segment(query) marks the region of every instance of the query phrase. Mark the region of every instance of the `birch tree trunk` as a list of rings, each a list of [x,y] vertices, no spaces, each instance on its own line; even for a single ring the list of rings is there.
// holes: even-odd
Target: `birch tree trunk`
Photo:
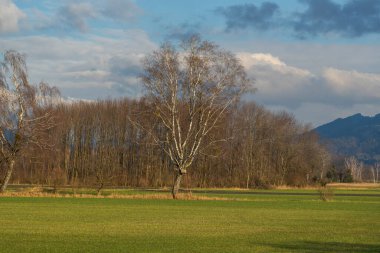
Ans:
[[[10,178],[11,178],[15,163],[15,161],[16,160],[12,159],[11,160],[8,164],[6,174],[2,183],[0,190],[1,193],[3,193],[6,189],[8,185]]]
[[[172,195],[173,199],[177,199],[177,195],[179,191],[181,182],[182,180],[183,174],[179,171],[177,175],[176,176],[175,181],[172,188]]]

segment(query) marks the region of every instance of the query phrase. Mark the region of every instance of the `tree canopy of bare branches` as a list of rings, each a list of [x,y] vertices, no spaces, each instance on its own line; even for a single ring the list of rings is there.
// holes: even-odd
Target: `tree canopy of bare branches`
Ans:
[[[142,79],[146,89],[146,95],[153,105],[154,109],[154,114],[158,119],[165,130],[165,138],[155,137],[156,142],[160,144],[175,166],[175,180],[172,191],[173,198],[175,198],[180,186],[182,176],[186,174],[188,169],[203,148],[216,141],[205,138],[216,125],[223,114],[234,102],[238,101],[242,94],[251,88],[251,84],[246,75],[244,68],[233,54],[220,48],[211,42],[201,40],[199,37],[195,36],[183,42],[178,46],[168,43],[163,44],[161,48],[146,57],[143,63],[144,67],[144,73]]]

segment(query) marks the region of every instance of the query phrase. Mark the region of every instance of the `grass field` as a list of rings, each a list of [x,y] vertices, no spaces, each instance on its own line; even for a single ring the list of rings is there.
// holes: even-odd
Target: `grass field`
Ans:
[[[380,252],[380,197],[350,197],[336,196],[332,202],[321,202],[317,196],[255,195],[226,194],[222,193],[212,195],[235,200],[181,200],[151,199],[76,198],[56,198],[0,197],[0,252],[187,252],[331,252]],[[379,189],[369,190],[354,190],[341,192],[380,194]],[[150,194],[139,191],[123,190],[123,194]]]

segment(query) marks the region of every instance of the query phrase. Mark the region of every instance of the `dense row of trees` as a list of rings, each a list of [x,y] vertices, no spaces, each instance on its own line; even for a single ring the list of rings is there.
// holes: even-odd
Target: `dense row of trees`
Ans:
[[[17,162],[15,174],[13,178],[13,182],[55,185],[64,184],[94,186],[100,189],[104,186],[172,186],[174,178],[172,171],[175,166],[161,147],[155,142],[152,132],[157,136],[165,136],[165,132],[160,122],[150,115],[152,103],[146,100],[139,101],[125,99],[121,100],[111,100],[88,103],[81,102],[73,104],[61,105],[54,109],[54,115],[59,123],[50,133],[53,148],[42,151],[38,148],[27,149]],[[223,114],[223,118],[207,138],[220,140],[207,146],[194,161],[185,177],[184,182],[186,187],[263,187],[271,185],[304,185],[312,183],[323,175],[328,163],[324,149],[318,144],[317,137],[309,132],[309,128],[297,122],[294,117],[286,113],[272,113],[253,103],[241,103]]]
[[[338,182],[342,183],[363,182],[369,182],[378,183],[380,174],[380,163],[370,164],[366,164],[353,156],[349,157],[344,157],[336,155],[332,157],[331,165],[328,169],[325,176],[327,182]]]

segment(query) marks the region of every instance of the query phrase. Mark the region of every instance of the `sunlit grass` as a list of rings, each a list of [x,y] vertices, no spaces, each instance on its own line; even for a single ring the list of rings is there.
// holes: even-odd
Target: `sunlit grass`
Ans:
[[[0,252],[6,252],[217,252],[380,252],[380,197],[336,197],[330,202],[321,202],[317,196],[241,195],[220,195],[229,198],[248,198],[248,201],[225,200],[175,200],[153,199],[71,198],[36,198],[4,197],[0,198]],[[119,190],[129,194],[137,194],[132,190]]]

